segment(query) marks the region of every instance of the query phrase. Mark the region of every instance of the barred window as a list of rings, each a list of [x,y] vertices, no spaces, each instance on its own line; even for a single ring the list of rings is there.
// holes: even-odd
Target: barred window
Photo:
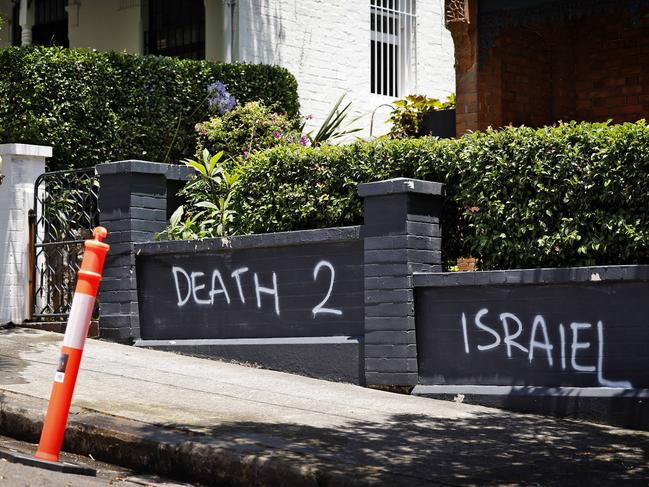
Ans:
[[[371,93],[394,97],[404,96],[410,87],[413,76],[415,44],[415,29],[416,23],[415,0],[370,0],[370,13],[371,89]]]
[[[32,28],[32,41],[33,45],[54,46],[69,47],[68,32],[68,18],[66,10],[66,0],[37,0],[33,3],[34,13],[34,24]]]
[[[16,2],[13,6],[12,21],[12,45],[17,46],[21,46],[21,41],[22,29],[20,25],[19,18],[20,6],[20,2]]]
[[[150,54],[173,56],[188,59],[205,59],[205,14],[203,0],[149,0],[149,10],[148,35],[146,36],[145,53]]]

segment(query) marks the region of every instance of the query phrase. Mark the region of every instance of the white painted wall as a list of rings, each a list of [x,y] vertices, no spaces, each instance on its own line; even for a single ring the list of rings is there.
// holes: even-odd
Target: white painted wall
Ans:
[[[130,53],[143,53],[143,47],[142,0],[84,0],[75,2],[70,1],[68,5],[68,34],[70,47],[92,48],[101,51],[124,51]]]
[[[45,159],[52,156],[52,147],[21,144],[0,144],[0,155],[2,162],[1,172],[5,177],[0,187],[0,325],[8,322],[19,323],[28,317],[29,244],[28,213],[33,204],[34,192],[34,184],[38,176],[45,171]]]
[[[0,29],[0,48],[7,47],[11,45],[12,27],[12,0],[0,0],[0,17],[3,19],[2,26]]]
[[[297,78],[303,115],[315,115],[311,126],[319,125],[340,95],[347,92],[355,112],[364,116],[357,124],[364,127],[363,136],[369,135],[370,113],[380,105],[392,102],[392,97],[370,94],[370,1],[320,0],[238,0],[238,59],[245,62],[274,64],[287,68]],[[443,0],[419,0],[417,7],[417,52],[416,75],[411,92],[441,98],[454,91],[453,42],[443,23]],[[374,135],[385,132],[388,127],[384,124],[390,109],[385,107],[376,111]]]

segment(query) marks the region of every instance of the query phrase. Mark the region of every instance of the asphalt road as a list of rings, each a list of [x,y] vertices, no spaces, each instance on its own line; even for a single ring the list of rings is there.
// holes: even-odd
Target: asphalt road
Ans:
[[[0,459],[0,486],[15,487],[69,487],[91,486],[140,487],[145,486],[182,487],[190,485],[176,482],[156,476],[137,473],[130,470],[96,461],[90,458],[66,453],[62,453],[61,458],[65,462],[88,466],[97,470],[97,477],[93,477],[56,472],[39,468],[15,463],[11,463],[4,459]],[[31,455],[37,449],[35,445],[0,436],[0,447]]]

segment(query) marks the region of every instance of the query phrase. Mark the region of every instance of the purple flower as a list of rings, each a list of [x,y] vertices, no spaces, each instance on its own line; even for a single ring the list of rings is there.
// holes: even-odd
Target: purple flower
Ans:
[[[217,80],[213,84],[208,85],[207,89],[209,94],[208,103],[210,112],[217,112],[222,115],[232,110],[236,106],[237,102],[234,96],[229,93],[225,84]]]
[[[274,134],[274,136],[276,139],[280,139],[282,137],[282,133],[278,131],[277,130]]]
[[[303,146],[307,147],[308,146],[310,141],[306,135],[303,135],[300,139],[299,143]]]
[[[250,152],[246,149],[244,149],[243,154],[244,158],[247,158],[249,153]]]

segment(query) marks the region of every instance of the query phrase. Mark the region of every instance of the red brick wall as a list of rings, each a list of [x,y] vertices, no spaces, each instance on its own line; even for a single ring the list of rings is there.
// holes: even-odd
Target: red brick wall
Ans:
[[[602,17],[591,19],[586,23],[575,25],[575,59],[576,117],[586,120],[605,120],[610,118],[617,122],[634,121],[649,116],[649,8],[639,25],[633,25],[629,16]]]
[[[478,77],[472,93],[463,94],[462,79],[458,77],[458,102],[465,100],[474,102],[472,107],[458,103],[458,112],[463,113],[462,126],[457,125],[459,133],[469,130],[483,130],[489,126],[498,127],[510,124],[517,125],[539,126],[554,123],[560,120],[601,121],[611,119],[615,122],[634,121],[649,117],[649,7],[635,17],[623,9],[568,21],[547,21],[502,29],[493,42],[486,58],[478,67],[474,75]]]
[[[545,39],[532,30],[520,28],[509,30],[497,39],[489,63],[479,72],[481,92],[481,107],[484,111],[483,122],[493,126],[506,124],[535,126],[552,123],[552,84],[551,53]]]

